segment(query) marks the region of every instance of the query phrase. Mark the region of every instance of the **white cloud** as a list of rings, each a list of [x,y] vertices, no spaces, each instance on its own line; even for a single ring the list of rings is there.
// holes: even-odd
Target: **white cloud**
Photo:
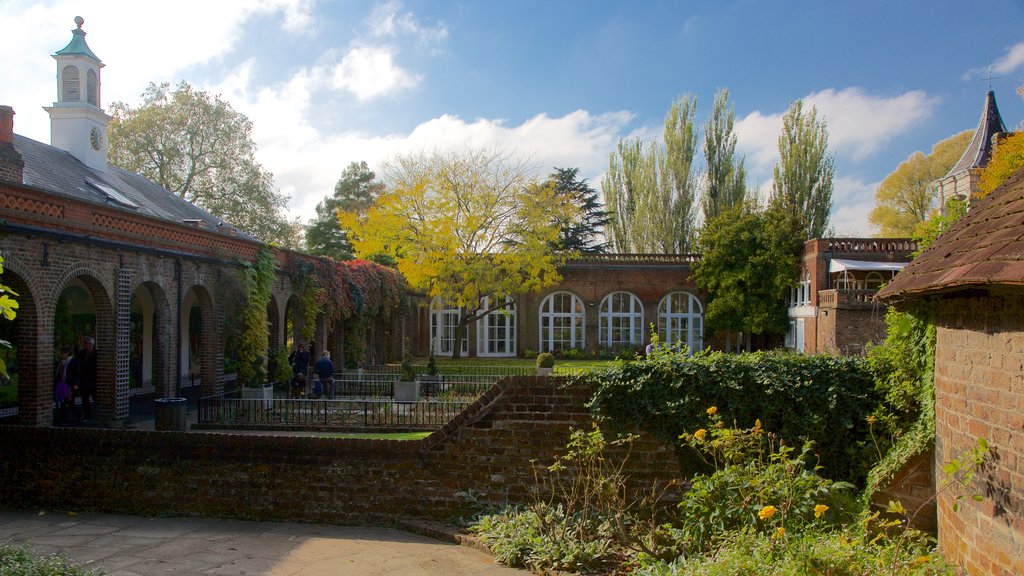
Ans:
[[[874,232],[868,223],[868,215],[875,205],[874,193],[878,186],[878,182],[873,183],[865,182],[856,178],[844,177],[834,179],[833,200],[833,209],[830,221],[832,230],[836,236],[857,237],[864,237],[871,236]]]
[[[1024,66],[1024,42],[1021,42],[1007,48],[1004,54],[989,66],[975,68],[967,71],[962,77],[963,80],[969,80],[973,78],[985,78],[991,69],[992,73],[1001,74],[1008,74]]]
[[[393,0],[376,5],[368,19],[368,23],[373,36],[382,37],[412,36],[422,44],[429,45],[438,43],[448,37],[448,30],[442,25],[427,27],[420,24],[411,12],[402,12],[402,3],[397,0]]]
[[[349,91],[362,101],[366,101],[393,93],[402,89],[415,87],[421,82],[422,76],[413,74],[399,67],[395,62],[392,48],[385,46],[375,46],[357,45],[350,49],[339,64],[333,68],[332,83],[335,88]]]
[[[838,155],[850,155],[856,163],[883,149],[888,142],[906,132],[932,115],[939,100],[921,91],[911,91],[892,97],[872,96],[857,86],[841,90],[827,89],[803,97],[804,103],[815,107],[828,124],[830,149]],[[782,127],[783,111],[767,114],[755,111],[736,121],[737,148],[745,155],[752,170],[758,173],[767,173],[777,160],[777,140]]]

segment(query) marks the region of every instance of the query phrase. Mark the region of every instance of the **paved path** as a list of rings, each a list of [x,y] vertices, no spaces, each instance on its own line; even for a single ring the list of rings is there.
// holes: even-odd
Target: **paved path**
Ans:
[[[488,575],[523,576],[527,572],[497,565],[488,555],[470,548],[442,542],[392,529],[291,523],[175,518],[152,518],[92,513],[71,514],[55,512],[0,511],[0,542],[27,544],[38,553],[59,553],[88,568],[100,568],[110,576],[153,576],[170,574],[272,576],[367,576],[371,575],[420,576],[465,576]]]

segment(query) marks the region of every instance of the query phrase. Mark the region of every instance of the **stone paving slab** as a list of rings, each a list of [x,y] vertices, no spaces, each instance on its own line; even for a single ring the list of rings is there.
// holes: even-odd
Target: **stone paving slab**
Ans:
[[[13,511],[0,510],[0,542],[26,545],[39,553],[58,553],[88,568],[100,568],[110,576],[162,576],[170,574],[224,576],[376,576],[380,575],[425,576],[521,576],[527,572],[498,565],[486,554],[478,550],[388,528],[184,518],[150,518],[109,514]]]

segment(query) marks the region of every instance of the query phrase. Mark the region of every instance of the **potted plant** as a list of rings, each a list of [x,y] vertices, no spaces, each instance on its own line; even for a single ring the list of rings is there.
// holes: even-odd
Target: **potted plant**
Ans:
[[[418,384],[407,342],[405,351],[401,365],[400,376],[399,380],[394,383],[394,402],[415,402],[419,396]]]
[[[439,374],[437,367],[435,358],[432,349],[431,350],[427,366],[427,374],[419,376],[420,390],[424,397],[428,397],[436,395],[440,391],[440,386],[443,381],[443,376]]]
[[[540,376],[548,376],[552,375],[555,362],[555,358],[551,353],[545,352],[538,354],[536,360],[537,374]]]

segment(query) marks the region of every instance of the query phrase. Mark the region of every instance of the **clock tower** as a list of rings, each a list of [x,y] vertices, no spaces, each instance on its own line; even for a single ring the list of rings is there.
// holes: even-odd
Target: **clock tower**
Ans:
[[[78,28],[72,30],[72,38],[67,46],[52,55],[57,64],[57,89],[58,100],[50,107],[44,107],[51,119],[51,145],[67,151],[91,168],[102,171],[107,170],[107,125],[111,119],[101,108],[101,92],[100,71],[104,65],[88,46],[85,40],[86,33],[82,29],[85,20],[78,15],[74,20]]]

